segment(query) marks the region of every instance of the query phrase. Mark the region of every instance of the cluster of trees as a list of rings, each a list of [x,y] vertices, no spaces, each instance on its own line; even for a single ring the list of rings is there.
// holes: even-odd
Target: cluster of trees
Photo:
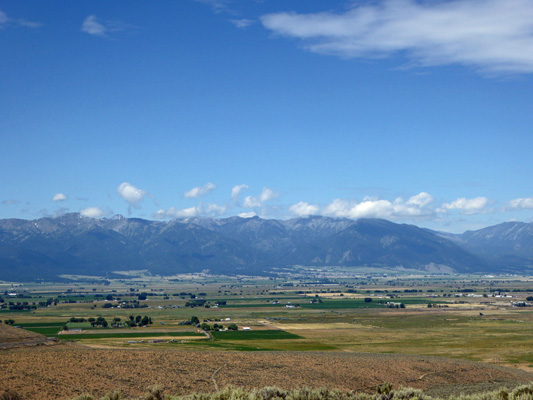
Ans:
[[[46,301],[41,301],[38,303],[39,307],[43,308],[49,306],[53,304],[53,305],[57,305],[58,301],[58,299],[51,298],[47,298]]]
[[[387,306],[387,308],[405,308],[405,304],[401,303],[394,303],[390,302],[386,304]],[[430,302],[429,304],[431,304]]]
[[[11,319],[8,319],[4,320],[4,323],[8,325],[13,325],[15,322],[15,320]],[[2,321],[3,320],[0,320],[0,324]]]
[[[206,302],[206,300],[200,299],[195,299],[186,302],[185,307],[189,307],[191,308],[205,306],[207,307]]]
[[[86,318],[88,319],[83,318],[71,317],[68,322],[75,323],[80,323],[89,322],[93,328],[94,327],[107,328],[109,324],[108,324],[107,320],[103,317],[99,317],[95,319],[94,317]],[[63,327],[63,330],[67,331],[69,329],[66,323]]]
[[[126,321],[122,322],[122,319],[119,317],[114,317],[111,323],[111,327],[117,328],[126,326],[130,327],[145,326],[153,323],[151,317],[138,315],[137,316],[131,315]],[[89,322],[92,327],[96,327],[107,328],[110,324],[104,317],[100,317],[96,318],[92,317],[86,319],[84,318],[79,318],[73,317],[68,321],[73,323],[80,322]]]
[[[185,298],[186,297],[188,296],[189,297],[192,299],[199,297],[197,296],[202,297],[207,295],[207,293],[200,293],[196,294],[184,292],[179,292],[181,293],[176,293],[172,294],[172,296]]]
[[[198,316],[192,316],[189,320],[180,322],[180,325],[192,325],[197,327],[205,331],[217,331],[225,329],[224,325],[216,323],[216,322],[212,325],[210,325],[208,320],[204,320],[201,324]],[[227,330],[238,330],[238,326],[234,323],[232,323],[227,326]]]
[[[130,315],[128,320],[125,321],[125,324],[130,327],[141,326],[145,326],[150,324],[154,324],[151,317],[138,315],[136,316]]]
[[[200,326],[200,330],[201,329],[205,331],[218,331],[223,330],[225,329],[223,325],[221,324],[214,323],[213,325],[209,325],[207,322],[203,322]],[[234,330],[234,331],[238,330],[238,326],[234,323],[232,323],[227,326],[228,331],[229,330]]]
[[[88,318],[88,320],[94,328],[95,327],[99,327],[106,328],[108,327],[108,323],[106,319],[103,317],[99,317],[95,319],[92,317],[90,318]]]
[[[2,304],[2,308],[4,308],[8,309],[12,311],[26,311],[33,310],[37,308],[37,305],[34,304],[36,303],[30,304],[27,302],[10,302],[6,304]]]
[[[148,306],[149,305],[139,303],[139,301],[137,300],[134,300],[130,301],[123,301],[121,304],[117,303],[104,303],[101,308],[111,308],[121,306],[119,307],[125,309],[132,308],[147,308]]]

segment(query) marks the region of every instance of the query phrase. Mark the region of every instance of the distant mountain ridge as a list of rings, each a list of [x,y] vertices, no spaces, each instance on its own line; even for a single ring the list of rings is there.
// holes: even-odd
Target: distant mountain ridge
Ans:
[[[510,222],[459,235],[446,235],[406,224],[397,224],[383,219],[337,219],[317,216],[287,220],[275,220],[233,217],[223,219],[195,218],[177,219],[165,222],[118,216],[110,218],[94,219],[72,213],[55,218],[43,218],[35,220],[5,219],[0,221],[0,279],[21,281],[40,279],[51,280],[62,274],[76,274],[104,276],[112,271],[146,269],[155,274],[167,275],[206,270],[216,274],[269,274],[273,268],[289,268],[295,265],[316,266],[363,266],[416,269],[433,272],[479,273],[486,272],[523,272],[533,270],[533,224]]]

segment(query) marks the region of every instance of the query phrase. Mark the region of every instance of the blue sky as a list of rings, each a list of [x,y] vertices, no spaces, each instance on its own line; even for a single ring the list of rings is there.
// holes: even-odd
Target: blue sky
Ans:
[[[116,2],[0,1],[0,218],[36,218],[78,211],[89,217],[126,216],[165,220],[191,216],[229,217],[233,215],[284,218],[311,215],[355,218],[376,217],[452,232],[460,232],[511,220],[533,222],[533,2],[529,0],[478,0],[430,1],[402,0],[348,1],[316,0],[201,0]]]

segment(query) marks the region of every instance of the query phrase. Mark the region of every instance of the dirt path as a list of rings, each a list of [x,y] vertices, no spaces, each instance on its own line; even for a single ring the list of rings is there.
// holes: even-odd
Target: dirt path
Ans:
[[[213,373],[210,378],[213,382],[215,390],[216,391],[218,391],[220,389],[217,382],[216,377],[217,374],[227,365],[226,361],[223,360],[224,364],[221,366],[215,371]]]

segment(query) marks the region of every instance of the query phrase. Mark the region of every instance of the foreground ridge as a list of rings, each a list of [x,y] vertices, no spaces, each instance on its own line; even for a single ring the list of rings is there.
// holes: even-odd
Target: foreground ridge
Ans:
[[[147,400],[445,400],[533,400],[533,383],[526,385],[519,386],[511,390],[504,388],[498,390],[466,395],[464,394],[450,396],[446,398],[429,396],[419,389],[404,387],[393,389],[390,383],[373,388],[373,392],[364,392],[332,390],[327,388],[315,389],[306,387],[288,390],[275,387],[264,387],[260,389],[251,389],[229,386],[221,390],[211,393],[194,393],[187,395],[166,395],[162,386],[153,386],[148,388],[148,394],[141,398]],[[11,390],[7,390],[0,396],[0,400],[24,400],[22,396]],[[132,400],[122,396],[119,391],[115,391],[105,395],[99,400]],[[87,394],[75,397],[71,400],[97,400],[94,396]]]

